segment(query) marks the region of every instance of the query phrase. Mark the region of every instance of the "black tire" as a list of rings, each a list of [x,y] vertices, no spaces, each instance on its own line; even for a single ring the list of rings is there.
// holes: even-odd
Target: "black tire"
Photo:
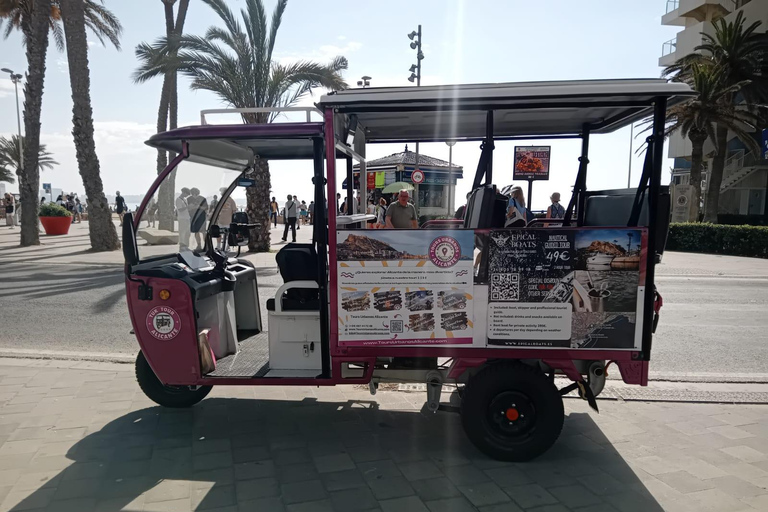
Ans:
[[[465,389],[461,405],[461,419],[466,435],[479,450],[492,458],[505,461],[520,462],[531,460],[548,450],[559,437],[564,421],[564,408],[562,398],[554,384],[538,369],[516,362],[491,364],[471,378]]]
[[[185,408],[190,407],[196,404],[206,397],[211,390],[213,386],[201,386],[194,390],[184,386],[167,386],[161,383],[146,360],[142,352],[138,353],[135,367],[137,380],[140,387],[146,396],[159,405],[170,408]]]

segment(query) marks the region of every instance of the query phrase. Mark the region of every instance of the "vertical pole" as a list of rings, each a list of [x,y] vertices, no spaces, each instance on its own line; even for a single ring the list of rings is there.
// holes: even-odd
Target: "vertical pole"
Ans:
[[[321,363],[322,377],[329,378],[331,373],[330,358],[330,316],[328,299],[327,256],[327,245],[328,233],[326,229],[326,212],[324,207],[325,199],[323,169],[323,138],[314,136],[313,141],[314,173],[313,181],[315,189],[315,214],[316,218],[313,228],[313,238],[316,245],[318,272],[318,281],[320,304]]]
[[[417,36],[418,40],[417,53],[417,71],[416,75],[417,83],[417,87],[420,87],[421,77],[421,70],[422,40],[422,26],[418,24]],[[420,148],[418,140],[416,143],[415,162],[414,170],[419,170],[419,160]],[[418,200],[418,185],[414,191],[414,203],[416,207],[418,216],[419,203]]]
[[[627,188],[631,188],[631,180],[632,160],[633,138],[634,122],[630,126],[631,129],[630,134],[629,156],[628,169],[628,173]]]
[[[353,166],[353,162],[351,156],[346,156],[347,191],[347,210],[346,215],[350,215],[354,214],[354,209],[353,205],[354,197],[354,185]]]
[[[332,109],[328,108],[324,112],[324,128],[327,190],[328,206],[327,210],[328,214],[328,233],[327,237],[328,255],[328,269],[329,273],[328,284],[329,313],[328,318],[329,345],[331,353],[336,352],[338,341],[338,325],[337,314],[338,310],[336,248],[337,237],[336,222],[338,212],[335,203],[337,190],[335,137],[334,128],[334,114]]]
[[[13,81],[15,89],[16,102],[17,114],[17,127],[19,139],[19,151],[20,149],[19,162],[20,167],[23,171],[24,165],[23,144],[21,126],[21,118],[19,105],[18,84],[21,78],[14,78]]]
[[[528,179],[528,196],[527,207],[530,211],[532,208],[532,185],[533,181],[532,179]]]
[[[493,145],[494,129],[493,125],[494,121],[493,114],[493,110],[488,110],[486,118],[486,137],[485,144],[488,145],[489,156],[487,162],[485,178],[485,184],[492,184],[493,158]]]
[[[449,194],[448,199],[448,216],[452,216],[455,210],[453,209],[455,199],[454,196],[455,192],[455,188],[453,184],[453,179],[452,156],[452,149],[453,145],[449,145],[449,157],[448,190]]]

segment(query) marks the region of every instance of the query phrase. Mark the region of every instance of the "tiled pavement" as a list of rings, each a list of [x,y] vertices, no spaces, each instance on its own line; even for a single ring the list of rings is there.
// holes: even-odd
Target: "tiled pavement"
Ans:
[[[484,457],[466,440],[457,415],[421,413],[423,394],[380,391],[374,398],[363,389],[351,387],[323,388],[218,388],[198,406],[187,410],[169,410],[154,406],[137,388],[130,365],[0,359],[0,510],[93,511],[320,511],[444,512],[481,510],[486,512],[555,511],[768,511],[768,406],[601,401],[599,416],[579,400],[566,400],[567,419],[561,439],[547,454],[529,464],[504,464]]]

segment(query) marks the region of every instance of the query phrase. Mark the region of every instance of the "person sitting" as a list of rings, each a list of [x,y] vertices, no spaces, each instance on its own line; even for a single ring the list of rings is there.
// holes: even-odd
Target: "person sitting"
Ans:
[[[521,187],[515,185],[511,190],[511,195],[508,204],[508,208],[506,218],[505,227],[524,227],[535,218],[532,212],[526,207],[524,195]]]

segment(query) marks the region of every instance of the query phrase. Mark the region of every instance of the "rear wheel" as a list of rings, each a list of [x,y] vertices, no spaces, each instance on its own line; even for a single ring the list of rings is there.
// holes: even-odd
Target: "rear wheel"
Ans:
[[[499,460],[520,462],[530,460],[542,454],[554,444],[562,429],[564,418],[564,409],[561,396],[554,384],[538,369],[519,363],[500,363],[489,366],[474,376],[466,386],[461,407],[462,424],[467,435],[476,447],[489,456]]]
[[[156,403],[162,406],[172,408],[184,408],[193,406],[204,398],[211,390],[213,386],[200,386],[195,389],[185,386],[168,386],[161,383],[146,360],[142,352],[138,353],[135,367],[137,380],[140,387],[147,397]]]

